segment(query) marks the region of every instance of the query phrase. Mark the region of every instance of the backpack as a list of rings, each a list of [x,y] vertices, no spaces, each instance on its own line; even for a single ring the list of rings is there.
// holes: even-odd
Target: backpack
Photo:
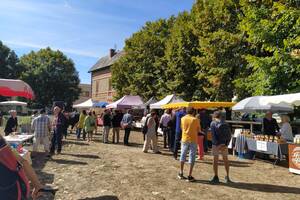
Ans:
[[[30,190],[29,183],[21,164],[17,161],[14,154],[8,145],[7,145],[0,149],[0,177],[6,177],[4,181],[4,183],[8,183],[6,187],[1,187],[0,185],[0,197],[7,200],[26,200],[28,199]]]
[[[218,142],[219,144],[223,144],[228,145],[231,139],[231,131],[230,127],[227,123],[223,122],[220,122],[216,125],[218,137],[219,141]]]
[[[93,126],[91,127],[95,126],[95,122],[94,118],[90,117],[89,122],[90,126]]]
[[[147,134],[148,130],[148,124],[147,126],[149,117],[147,117],[144,125],[142,129],[142,133],[145,134]]]

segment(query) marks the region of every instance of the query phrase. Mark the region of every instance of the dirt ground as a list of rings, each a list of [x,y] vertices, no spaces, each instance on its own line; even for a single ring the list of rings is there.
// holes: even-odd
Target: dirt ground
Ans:
[[[210,185],[208,182],[212,175],[212,156],[206,155],[204,161],[197,161],[194,171],[194,176],[198,181],[191,183],[177,179],[177,174],[179,170],[179,161],[174,160],[168,151],[161,148],[163,154],[159,155],[150,153],[146,154],[142,152],[142,134],[139,132],[132,132],[130,139],[132,146],[127,146],[112,144],[105,144],[101,143],[101,136],[97,134],[95,142],[90,143],[83,141],[77,141],[72,134],[64,142],[63,151],[63,155],[55,155],[52,159],[48,159],[42,155],[38,154],[33,160],[33,166],[44,183],[55,185],[59,190],[54,197],[50,195],[39,198],[42,199],[71,200],[181,200],[194,200],[205,199],[209,200],[218,199],[257,199],[274,200],[278,199],[283,200],[300,199],[300,175],[289,174],[287,167],[275,166],[260,160],[250,161],[251,160],[237,161],[236,157],[230,157],[231,163],[231,177],[234,183],[229,185],[224,184],[216,185]],[[219,169],[221,181],[223,181],[224,175],[224,168],[222,164]],[[163,139],[159,137],[160,148]],[[187,165],[184,172],[188,171]],[[123,131],[121,131],[121,139],[123,135]]]

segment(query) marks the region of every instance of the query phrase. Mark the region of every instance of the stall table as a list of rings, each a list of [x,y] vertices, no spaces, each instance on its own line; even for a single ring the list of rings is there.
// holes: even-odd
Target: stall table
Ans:
[[[29,141],[34,138],[34,135],[30,134],[32,135],[9,135],[4,137],[6,141],[6,142],[11,143],[23,144],[24,143],[28,141]]]
[[[235,146],[236,151],[240,153],[244,153],[247,151],[252,151],[261,153],[269,155],[273,155],[277,158],[274,164],[275,164],[279,161],[283,160],[283,155],[288,155],[288,144],[286,143],[278,143],[274,142],[262,141],[255,140],[251,138],[248,138],[243,135],[239,135],[237,138]]]

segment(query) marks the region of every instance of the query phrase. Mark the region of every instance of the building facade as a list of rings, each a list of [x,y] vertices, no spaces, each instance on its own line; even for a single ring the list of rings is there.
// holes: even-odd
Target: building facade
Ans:
[[[108,55],[99,59],[95,65],[89,70],[89,73],[91,73],[91,77],[92,99],[95,101],[99,101],[111,103],[113,101],[113,97],[115,94],[115,92],[112,87],[111,72],[111,66],[125,53],[122,51],[117,51],[111,48]]]
[[[92,94],[91,89],[91,85],[89,84],[79,84],[79,88],[81,89],[81,92],[78,100],[77,100],[73,103],[74,105],[79,104],[85,101],[86,101],[91,98]]]

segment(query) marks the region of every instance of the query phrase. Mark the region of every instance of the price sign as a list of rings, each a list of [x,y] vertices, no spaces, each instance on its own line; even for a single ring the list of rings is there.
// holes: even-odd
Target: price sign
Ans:
[[[256,145],[257,143],[257,150],[260,151],[267,151],[267,142],[265,141],[257,141]]]

